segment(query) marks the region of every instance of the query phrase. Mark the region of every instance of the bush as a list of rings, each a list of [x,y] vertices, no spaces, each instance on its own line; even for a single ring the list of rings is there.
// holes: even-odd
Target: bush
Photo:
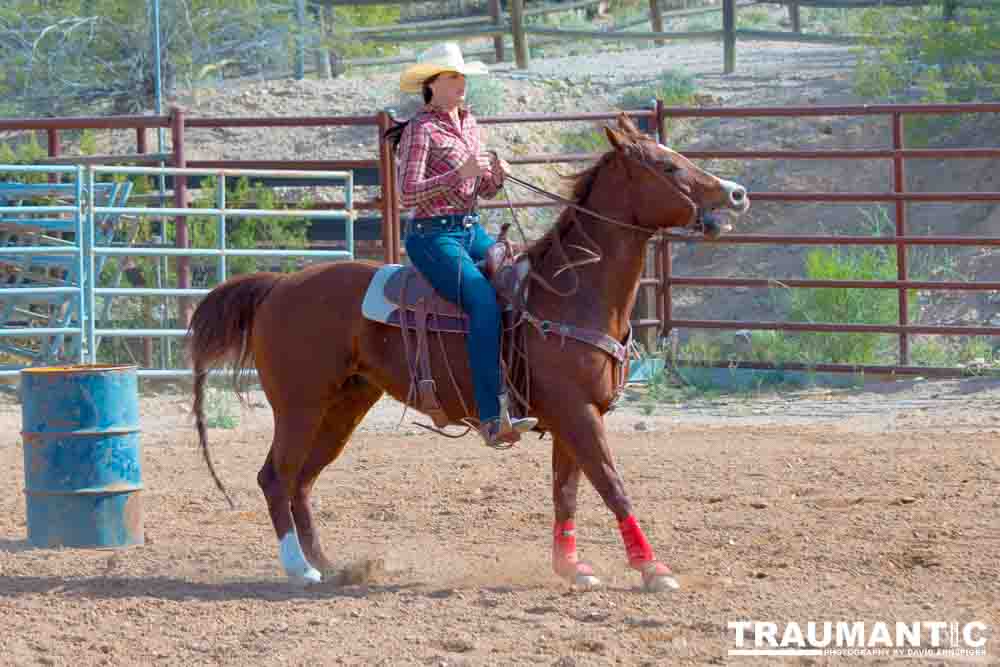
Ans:
[[[505,109],[504,101],[507,93],[503,83],[494,77],[479,75],[472,75],[467,77],[466,100],[478,117],[489,116],[501,114]]]
[[[650,100],[661,99],[666,106],[683,106],[693,104],[696,91],[694,79],[689,75],[683,72],[668,69],[659,75],[655,83],[625,91],[619,99],[619,105],[624,109],[632,109],[649,108]]]
[[[864,12],[860,21],[860,30],[866,37],[858,51],[859,59],[854,82],[856,92],[864,97],[893,101],[908,99],[915,95],[923,102],[969,102],[996,99],[1000,90],[1000,66],[995,61],[995,54],[1000,45],[1000,9],[994,7],[981,9],[961,8],[960,20],[945,21],[940,19],[940,6],[932,6],[908,9],[871,9]]]
[[[818,288],[793,290],[791,296],[790,319],[795,322],[890,324],[898,321],[898,299],[896,290],[878,289]],[[830,249],[809,251],[806,258],[806,274],[810,280],[893,280],[896,276],[895,253],[879,248]],[[817,362],[827,361],[837,363],[874,363],[882,333],[847,333],[829,334],[809,331],[801,336],[799,355],[808,361]]]
[[[568,152],[591,153],[603,153],[610,149],[605,130],[597,128],[588,130],[573,132],[565,132],[560,135],[560,141],[564,149]]]

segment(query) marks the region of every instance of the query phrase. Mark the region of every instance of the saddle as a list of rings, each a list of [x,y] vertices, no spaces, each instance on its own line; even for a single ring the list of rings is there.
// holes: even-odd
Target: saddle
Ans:
[[[362,306],[363,314],[367,319],[402,328],[404,345],[411,376],[411,395],[415,395],[417,408],[430,416],[438,428],[448,425],[450,421],[440,404],[430,359],[429,333],[467,334],[469,330],[469,318],[460,307],[439,295],[415,267],[389,263],[378,270],[368,288]],[[525,289],[524,281],[530,269],[529,259],[516,253],[513,245],[506,237],[509,224],[503,226],[496,242],[487,250],[486,257],[477,265],[495,289],[505,320],[509,321],[514,312],[522,309]],[[415,334],[415,345],[410,335]]]

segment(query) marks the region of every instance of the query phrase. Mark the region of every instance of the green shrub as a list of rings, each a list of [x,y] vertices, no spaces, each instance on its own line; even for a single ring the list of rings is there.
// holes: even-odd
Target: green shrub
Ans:
[[[996,99],[1000,88],[1000,66],[995,61],[995,55],[1000,46],[1000,7],[991,7],[979,9],[961,7],[959,20],[949,21],[940,20],[940,5],[902,9],[871,9],[863,11],[860,21],[860,32],[867,37],[856,51],[859,57],[853,84],[857,93],[868,98],[895,101],[909,98],[915,94],[924,102],[969,102]]]
[[[560,134],[560,142],[566,152],[592,153],[602,153],[606,151],[610,148],[605,131],[600,128],[574,132],[564,132]]]
[[[0,164],[18,164],[29,165],[36,164],[43,158],[47,156],[47,151],[38,142],[37,133],[30,131],[27,140],[14,143],[0,142]],[[11,173],[0,173],[0,180],[10,180],[25,183],[43,183],[49,178],[47,173],[35,173],[13,172]]]
[[[738,27],[751,28],[760,27],[770,22],[770,15],[768,10],[763,7],[750,7],[739,10],[737,14]]]
[[[400,21],[400,9],[398,5],[371,5],[355,7],[334,7],[333,27],[332,34],[326,39],[322,41],[322,45],[333,50],[342,58],[348,59],[353,58],[389,56],[399,54],[399,46],[384,42],[375,42],[364,39],[364,35],[353,35],[349,33],[350,29],[394,24]]]
[[[674,70],[666,70],[659,75],[655,83],[625,91],[619,98],[619,105],[624,109],[631,109],[648,108],[651,100],[660,99],[667,106],[684,106],[693,104],[696,91],[695,81],[689,74]]]
[[[213,387],[206,388],[205,402],[206,406],[205,415],[206,426],[210,428],[233,429],[237,427],[239,423],[238,403],[236,398],[228,389]]]
[[[504,103],[506,96],[506,91],[502,82],[495,77],[476,75],[467,76],[466,100],[474,110],[477,116],[489,116],[501,114],[505,110]]]

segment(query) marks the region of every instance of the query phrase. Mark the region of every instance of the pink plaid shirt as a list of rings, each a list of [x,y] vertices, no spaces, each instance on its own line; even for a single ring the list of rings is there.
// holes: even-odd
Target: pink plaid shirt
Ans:
[[[481,142],[475,117],[466,110],[460,110],[460,127],[456,127],[449,114],[432,105],[425,105],[411,120],[402,133],[398,149],[398,177],[401,207],[413,210],[414,217],[428,217],[447,214],[468,212],[474,204],[476,179],[462,179],[457,170],[471,156],[481,152]],[[488,174],[480,179],[478,195],[487,198],[494,196],[503,184],[503,171]]]

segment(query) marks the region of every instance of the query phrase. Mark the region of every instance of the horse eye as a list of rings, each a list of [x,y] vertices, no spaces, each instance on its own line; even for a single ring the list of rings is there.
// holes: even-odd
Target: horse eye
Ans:
[[[671,175],[676,173],[680,169],[676,165],[671,162],[665,162],[663,170],[665,174]]]

